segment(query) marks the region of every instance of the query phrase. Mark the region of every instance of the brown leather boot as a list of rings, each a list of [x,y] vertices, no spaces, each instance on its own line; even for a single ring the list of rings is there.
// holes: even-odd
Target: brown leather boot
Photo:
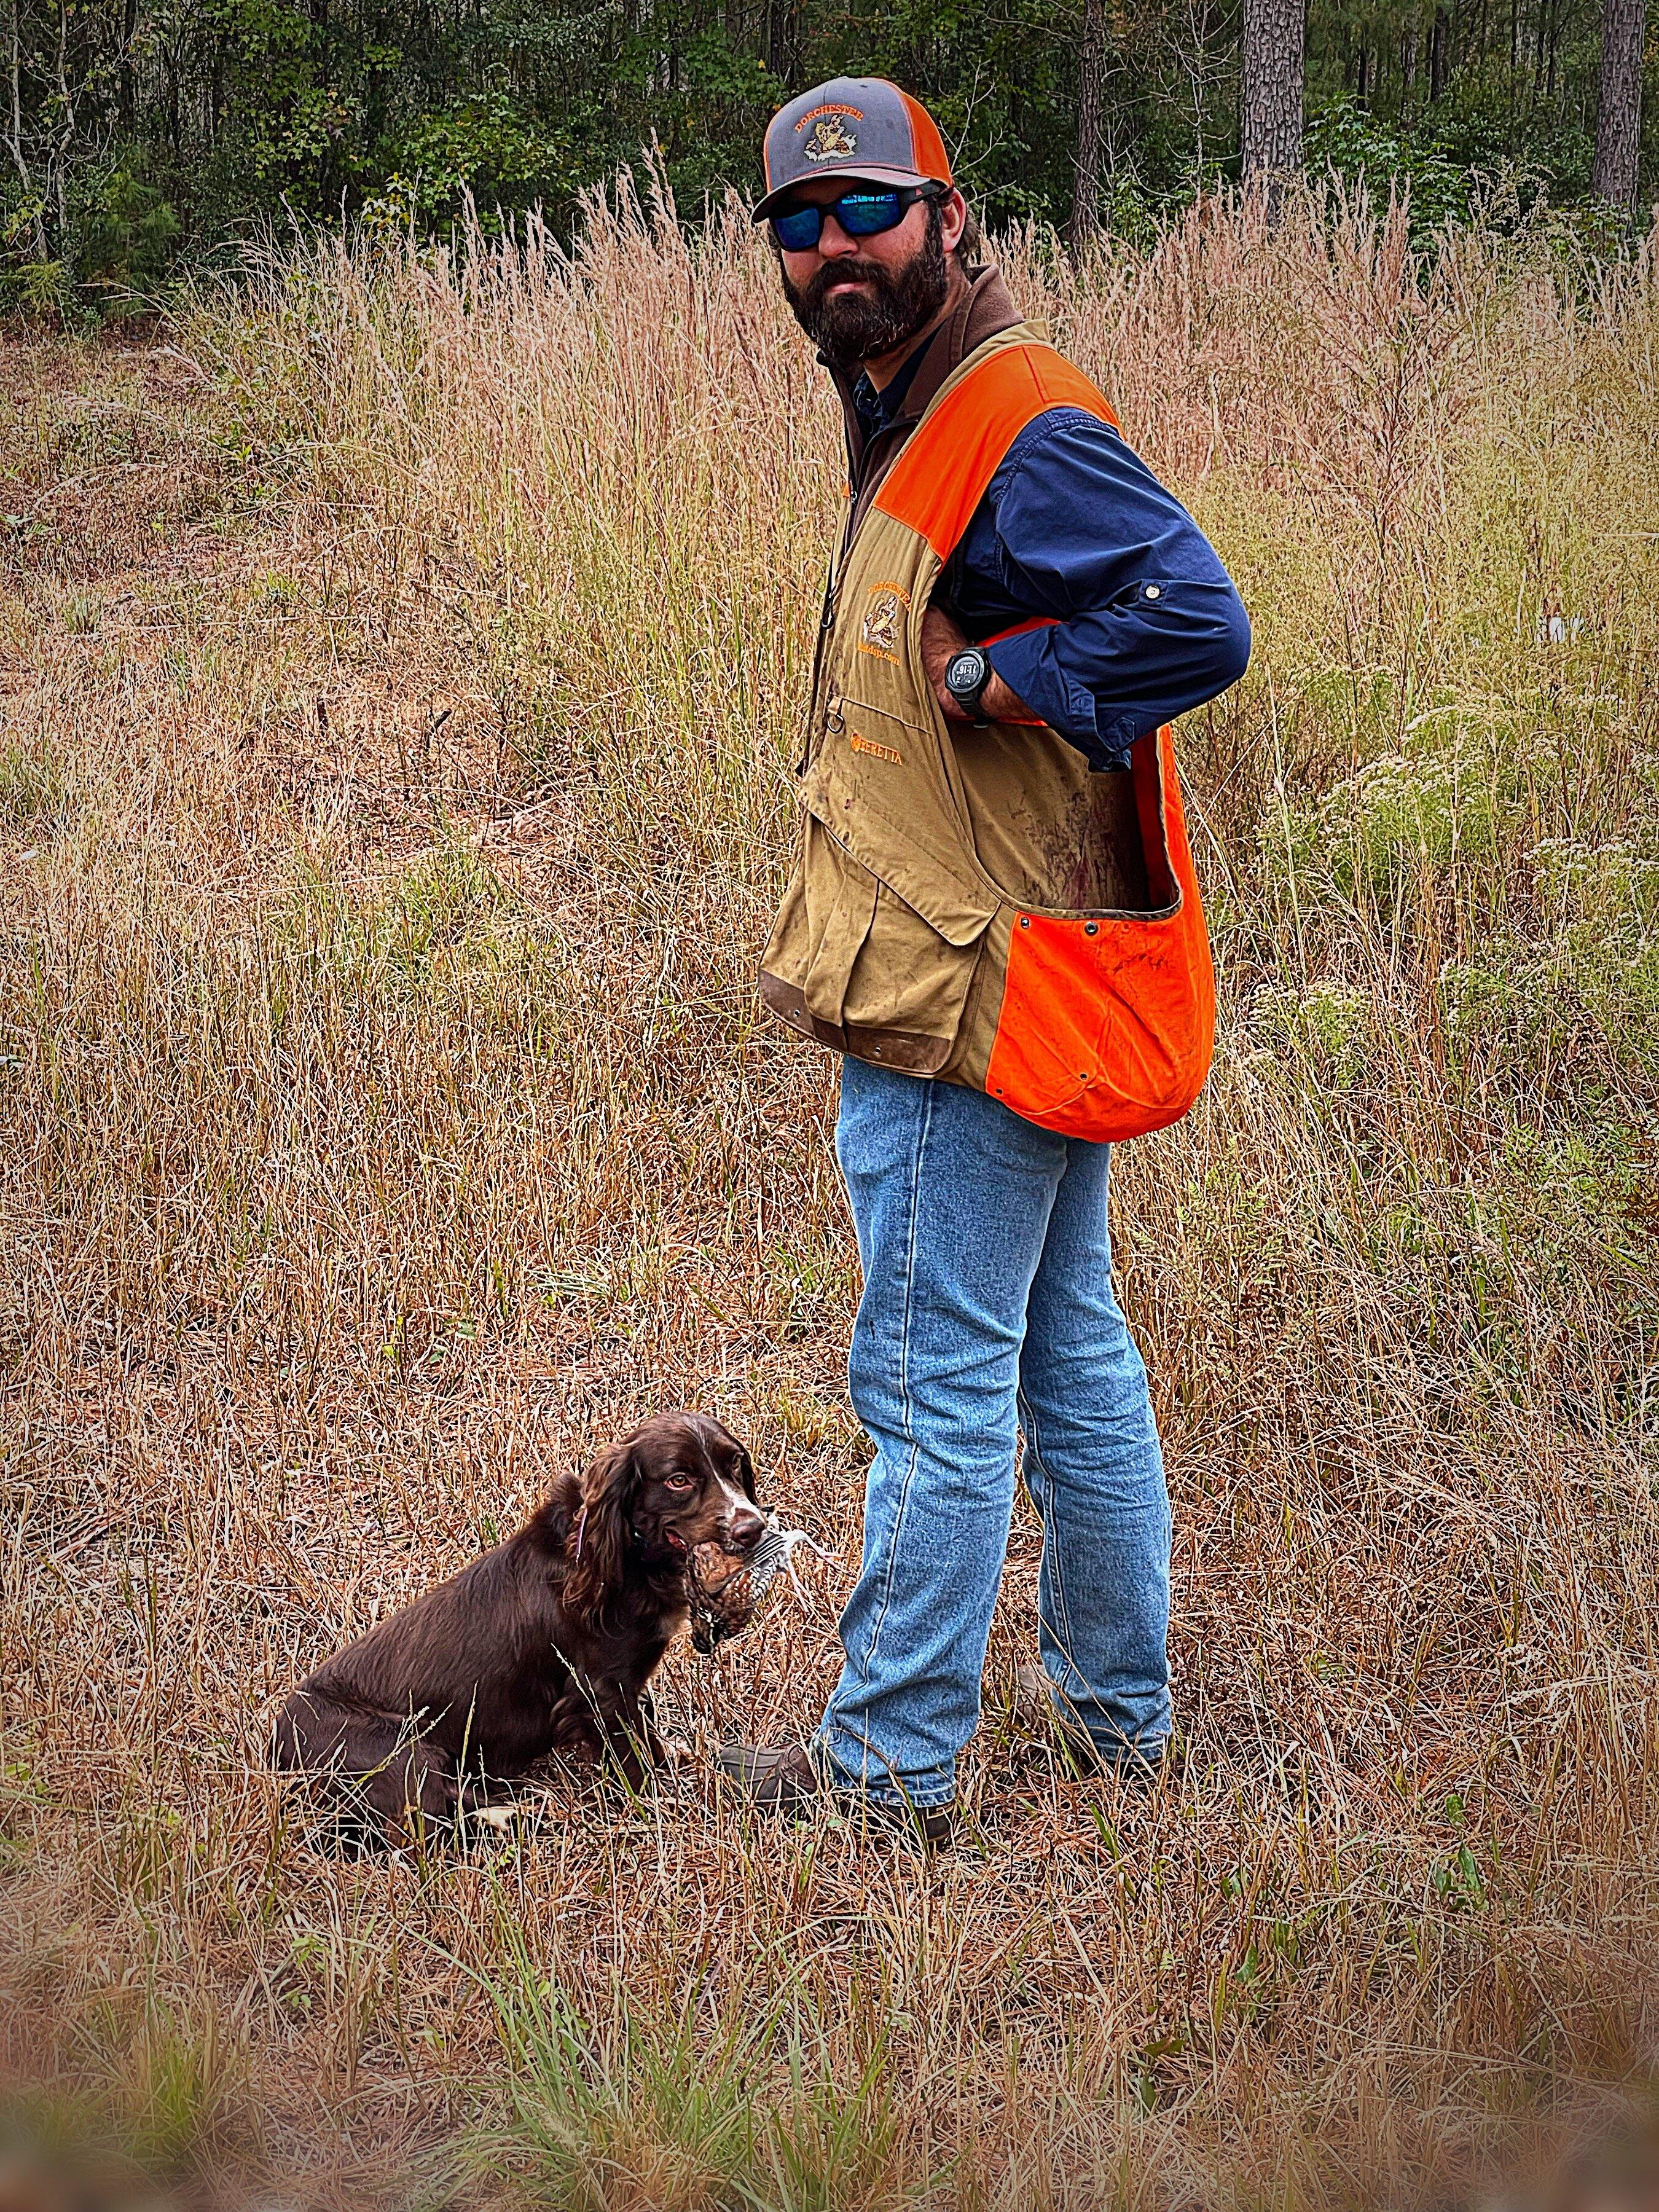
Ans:
[[[1126,1741],[1118,1757],[1109,1760],[1039,1662],[1021,1665],[1017,1673],[1012,1711],[1016,1722],[1030,1734],[1049,1740],[1065,1771],[1075,1778],[1097,1776],[1109,1771],[1144,1789],[1151,1789],[1162,1771],[1164,1748],[1161,1742],[1144,1749]]]
[[[733,1743],[720,1747],[715,1766],[722,1779],[757,1809],[797,1820],[809,1817],[817,1802],[825,1800],[841,1818],[879,1832],[919,1842],[928,1850],[948,1848],[954,1839],[954,1810],[951,1805],[922,1808],[884,1802],[855,1788],[826,1785],[807,1747],[799,1744],[779,1747],[764,1747]]]

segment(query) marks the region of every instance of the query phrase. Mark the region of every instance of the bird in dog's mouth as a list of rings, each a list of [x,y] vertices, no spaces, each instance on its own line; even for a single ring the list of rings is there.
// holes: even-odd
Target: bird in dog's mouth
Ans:
[[[766,1529],[754,1547],[736,1553],[718,1541],[698,1545],[689,1555],[687,1589],[691,1607],[691,1632],[694,1649],[705,1656],[743,1631],[752,1621],[781,1567],[786,1570],[799,1595],[805,1595],[794,1564],[794,1553],[803,1547],[824,1560],[834,1558],[800,1528],[781,1527],[775,1515],[769,1517]]]

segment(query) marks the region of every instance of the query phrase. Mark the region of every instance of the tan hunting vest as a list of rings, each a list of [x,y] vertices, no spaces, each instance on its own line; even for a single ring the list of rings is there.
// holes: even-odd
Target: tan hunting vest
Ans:
[[[878,1066],[986,1090],[1029,1121],[1069,1135],[1114,1140],[1168,1125],[1188,1110],[1206,1079],[1215,1034],[1212,972],[1167,727],[1134,743],[1129,775],[1092,774],[1082,753],[1047,726],[945,722],[920,653],[922,618],[942,571],[1012,441],[1036,416],[1053,407],[1080,408],[1115,424],[1105,398],[1028,323],[985,338],[943,381],[844,548],[831,584],[830,622],[820,652],[799,788],[805,810],[798,860],[762,965],[764,1002],[803,1036]]]

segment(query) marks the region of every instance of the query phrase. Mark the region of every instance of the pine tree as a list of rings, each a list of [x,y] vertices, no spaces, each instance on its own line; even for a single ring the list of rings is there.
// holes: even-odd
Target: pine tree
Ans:
[[[1074,161],[1074,187],[1069,238],[1073,253],[1080,253],[1095,234],[1099,218],[1100,174],[1104,143],[1105,76],[1108,55],[1107,0],[1085,0],[1083,34],[1079,61],[1077,143]]]
[[[1247,181],[1255,177],[1280,178],[1300,168],[1302,163],[1305,0],[1244,0],[1243,29],[1241,147],[1243,174]]]
[[[1592,173],[1592,190],[1627,215],[1634,213],[1637,193],[1641,114],[1642,69],[1647,0],[1605,0],[1600,69],[1595,147]]]

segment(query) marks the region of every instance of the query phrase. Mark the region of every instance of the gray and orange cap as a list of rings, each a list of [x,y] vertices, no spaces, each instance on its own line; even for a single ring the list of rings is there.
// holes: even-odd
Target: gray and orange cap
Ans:
[[[887,80],[840,77],[799,95],[776,112],[764,140],[765,193],[753,210],[756,222],[768,217],[801,182],[844,173],[849,179],[913,185],[932,181],[949,186],[952,181],[948,155],[937,125],[919,101]]]

